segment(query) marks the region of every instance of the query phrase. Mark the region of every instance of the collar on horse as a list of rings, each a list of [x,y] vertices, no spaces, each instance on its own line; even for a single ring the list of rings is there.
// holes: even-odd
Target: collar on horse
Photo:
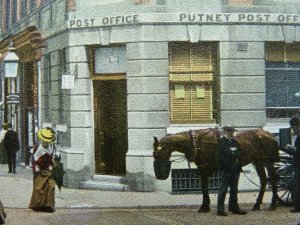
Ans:
[[[189,169],[190,167],[190,163],[193,162],[194,162],[196,150],[197,149],[196,142],[196,137],[197,135],[195,130],[190,129],[189,131],[190,141],[190,153],[191,153],[189,157],[187,158]],[[214,128],[203,134],[204,135],[200,138],[203,139],[203,137],[212,132],[216,130],[219,130],[219,127],[216,127]],[[201,139],[199,145],[201,146]],[[220,138],[220,136],[217,137]]]

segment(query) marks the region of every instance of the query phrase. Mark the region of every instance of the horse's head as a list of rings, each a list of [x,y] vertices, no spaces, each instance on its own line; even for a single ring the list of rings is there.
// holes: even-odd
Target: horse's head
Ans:
[[[159,142],[157,138],[155,137],[154,136],[153,150],[154,164],[154,168],[155,174],[157,179],[163,180],[167,179],[170,173],[171,168],[170,153],[169,149],[166,147],[168,146],[163,143],[165,142]]]

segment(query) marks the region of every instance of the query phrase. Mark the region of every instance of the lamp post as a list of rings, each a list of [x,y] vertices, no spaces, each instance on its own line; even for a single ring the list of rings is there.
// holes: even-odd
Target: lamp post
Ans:
[[[19,58],[16,54],[15,52],[15,48],[13,47],[12,43],[11,43],[8,48],[8,51],[3,60],[4,66],[5,79],[6,78],[16,78],[18,73],[18,66]]]
[[[19,95],[17,92],[17,84],[18,68],[19,58],[16,54],[15,52],[15,48],[13,46],[11,42],[8,47],[8,51],[3,59],[3,64],[4,76],[7,81],[7,90],[6,103],[11,106],[10,107],[10,121],[14,127],[14,125],[15,125],[13,120],[14,118],[15,108],[14,106],[19,103]]]

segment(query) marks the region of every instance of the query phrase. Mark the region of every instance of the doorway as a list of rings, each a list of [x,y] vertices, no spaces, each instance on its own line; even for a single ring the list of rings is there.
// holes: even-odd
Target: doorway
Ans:
[[[93,80],[94,96],[94,106],[95,136],[95,168],[96,174],[109,175],[125,175],[126,171],[126,155],[128,148],[128,139],[127,116],[127,84],[125,79],[120,80]]]
[[[22,149],[26,150],[22,154],[22,161],[28,166],[30,162],[30,149],[34,146],[35,142],[35,125],[36,125],[35,121],[37,120],[38,108],[37,80],[37,64],[29,62],[31,63],[23,63],[22,65],[23,71],[23,75],[21,81],[21,92],[22,96],[21,113],[21,122],[20,127],[21,133],[21,137],[20,137]]]

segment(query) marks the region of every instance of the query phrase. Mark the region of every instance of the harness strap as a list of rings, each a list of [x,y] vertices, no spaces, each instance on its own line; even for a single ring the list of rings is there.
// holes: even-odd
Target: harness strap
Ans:
[[[246,178],[246,179],[259,188],[261,188],[261,186],[257,184],[249,178],[246,174],[244,170],[242,170],[243,173]]]
[[[191,154],[192,152],[191,157],[189,162],[193,162],[194,160],[196,149],[196,134],[195,130],[189,130],[190,141],[191,145],[190,144]]]

